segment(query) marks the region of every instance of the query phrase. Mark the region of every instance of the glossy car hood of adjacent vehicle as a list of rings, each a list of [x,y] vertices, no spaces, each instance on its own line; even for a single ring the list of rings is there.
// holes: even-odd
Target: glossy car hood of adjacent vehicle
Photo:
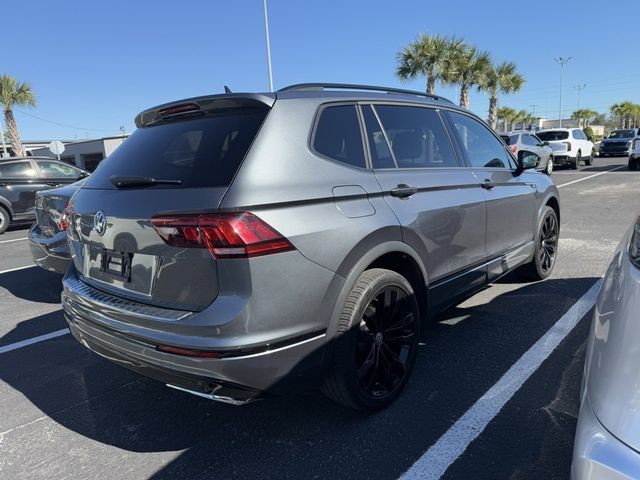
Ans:
[[[640,319],[637,314],[640,310],[640,296],[638,292],[640,285],[640,270],[631,264],[627,255],[627,248],[630,234],[626,234],[623,239],[604,278],[594,315],[591,335],[587,351],[586,370],[588,380],[586,393],[596,416],[606,429],[623,442],[640,452]]]

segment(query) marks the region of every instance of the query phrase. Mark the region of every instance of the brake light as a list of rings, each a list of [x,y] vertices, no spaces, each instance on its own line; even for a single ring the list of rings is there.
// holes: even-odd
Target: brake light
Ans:
[[[61,231],[65,231],[68,229],[69,225],[70,215],[72,206],[71,202],[68,202],[65,208],[63,209],[60,220],[59,225]]]
[[[247,258],[295,250],[292,244],[278,232],[258,217],[248,212],[235,213],[165,216],[152,217],[151,222],[160,237],[170,246],[188,248],[208,248],[214,258]]]
[[[511,151],[511,152],[515,154],[517,150],[516,146],[515,145],[510,147]]]
[[[567,151],[571,151],[571,143],[569,142],[563,142],[567,147]]]

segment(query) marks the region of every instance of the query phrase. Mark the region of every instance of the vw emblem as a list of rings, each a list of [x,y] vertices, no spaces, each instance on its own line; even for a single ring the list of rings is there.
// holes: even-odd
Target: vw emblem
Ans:
[[[107,220],[105,214],[101,211],[97,211],[94,217],[94,228],[97,233],[101,236],[105,233],[107,226]]]

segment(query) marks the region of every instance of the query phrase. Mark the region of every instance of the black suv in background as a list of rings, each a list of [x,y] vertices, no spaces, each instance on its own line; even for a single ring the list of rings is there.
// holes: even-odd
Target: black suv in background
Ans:
[[[0,234],[4,232],[10,224],[31,221],[36,219],[35,204],[35,192],[73,183],[89,175],[89,173],[70,165],[45,157],[13,157],[0,160]]]

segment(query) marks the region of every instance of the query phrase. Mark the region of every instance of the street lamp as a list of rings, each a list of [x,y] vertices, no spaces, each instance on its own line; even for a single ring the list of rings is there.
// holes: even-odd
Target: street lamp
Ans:
[[[273,90],[272,67],[271,61],[270,40],[268,23],[267,6],[267,0],[263,0],[264,10],[265,34],[266,38],[267,58],[268,69],[269,83],[269,91],[272,92]]]
[[[577,110],[580,110],[580,106],[581,92],[587,85],[585,84],[580,84],[573,87],[578,90],[578,99]]]
[[[565,64],[569,62],[572,57],[559,57],[554,59],[555,61],[559,63],[561,68],[560,73],[560,85],[559,108],[559,128],[562,128],[562,100],[563,78],[563,68]]]

